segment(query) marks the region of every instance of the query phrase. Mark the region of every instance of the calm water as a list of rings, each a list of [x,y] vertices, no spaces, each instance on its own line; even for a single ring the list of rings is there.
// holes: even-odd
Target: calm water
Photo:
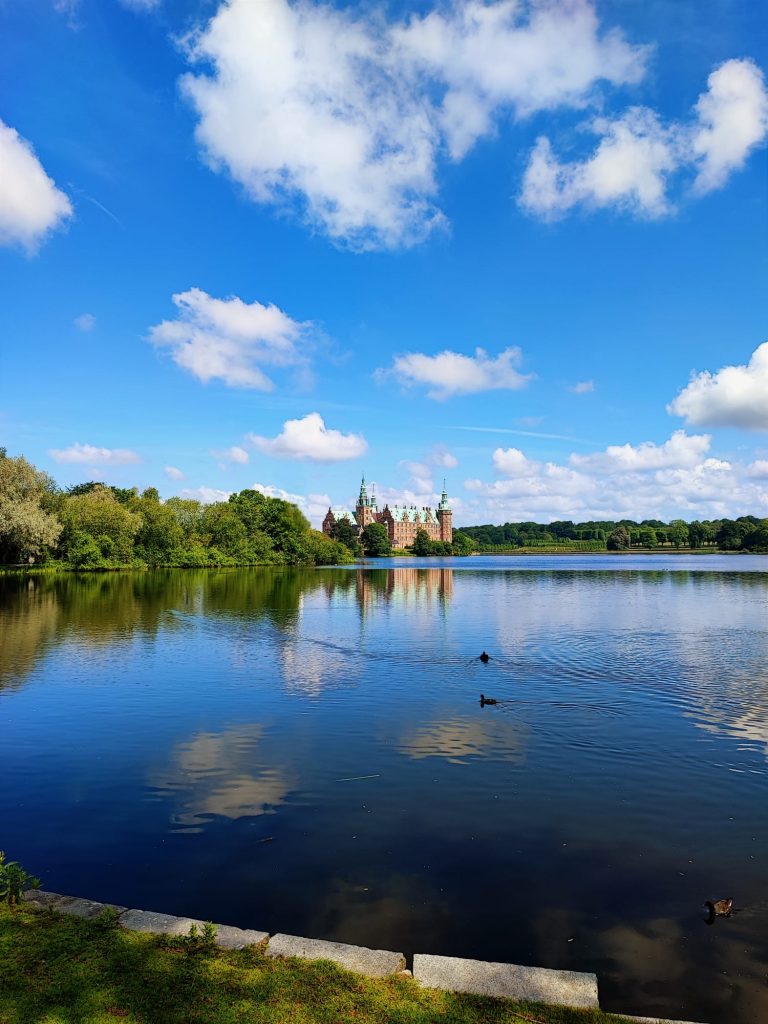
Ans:
[[[726,1024],[768,1021],[768,557],[484,558],[377,563],[375,568],[302,571],[172,571],[147,574],[0,579],[0,844],[55,890],[218,921],[379,946],[597,972],[605,1008]],[[733,895],[739,913],[705,925],[701,900]],[[480,708],[480,691],[501,703]],[[493,656],[486,666],[476,659],[483,647]]]

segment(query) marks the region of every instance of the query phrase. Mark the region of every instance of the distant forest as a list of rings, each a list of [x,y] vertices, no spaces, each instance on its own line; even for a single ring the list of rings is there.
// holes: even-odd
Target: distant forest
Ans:
[[[84,570],[98,570],[155,566],[188,567],[251,565],[320,565],[352,562],[352,555],[346,546],[314,529],[296,505],[246,489],[224,501],[205,505],[196,500],[175,497],[162,501],[156,489],[120,488],[92,481],[61,490],[52,478],[21,457],[11,457],[0,447],[0,565],[39,565]]]
[[[194,567],[249,565],[323,565],[349,563],[363,552],[371,557],[392,552],[385,528],[371,523],[359,538],[350,529],[331,538],[314,529],[297,506],[249,488],[211,505],[176,496],[163,501],[156,489],[122,488],[92,481],[61,489],[50,476],[21,457],[11,457],[0,447],[0,564],[91,570],[164,566]],[[452,545],[431,541],[425,531],[419,531],[410,553],[417,555],[450,555],[523,549],[588,551],[644,549],[697,549],[768,552],[768,519],[746,517],[699,522],[645,520],[639,524],[630,520],[576,523],[565,521],[544,525],[531,522],[466,527],[454,530]]]
[[[714,550],[768,552],[768,519],[744,516],[734,520],[726,519],[686,522],[677,518],[668,523],[654,519],[637,522],[632,520],[572,522],[558,521],[544,525],[533,522],[506,523],[500,526],[490,524],[461,528],[460,532],[470,539],[478,551],[520,548],[543,548],[560,547],[581,550],[678,549],[709,549]]]

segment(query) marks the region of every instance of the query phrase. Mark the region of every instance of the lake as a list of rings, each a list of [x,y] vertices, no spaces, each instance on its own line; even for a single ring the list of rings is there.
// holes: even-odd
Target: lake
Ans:
[[[567,556],[384,560],[340,569],[292,570],[249,569],[0,578],[0,846],[56,891],[215,921],[381,947],[597,972],[603,1008],[726,1024],[768,1021],[768,560],[765,556]],[[701,902],[733,895],[737,914],[708,926]],[[480,692],[500,703],[480,707]]]

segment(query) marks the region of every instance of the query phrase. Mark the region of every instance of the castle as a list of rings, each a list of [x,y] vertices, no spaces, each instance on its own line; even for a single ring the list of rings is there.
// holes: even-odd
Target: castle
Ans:
[[[448,503],[448,495],[444,484],[440,502],[436,511],[429,507],[405,506],[395,506],[391,509],[387,503],[382,511],[378,510],[374,484],[371,490],[371,498],[368,497],[364,475],[354,512],[343,508],[329,508],[322,525],[323,532],[330,536],[333,525],[345,519],[359,534],[369,523],[378,522],[385,526],[392,546],[396,548],[404,548],[413,545],[418,530],[424,530],[432,541],[452,542],[452,511]]]

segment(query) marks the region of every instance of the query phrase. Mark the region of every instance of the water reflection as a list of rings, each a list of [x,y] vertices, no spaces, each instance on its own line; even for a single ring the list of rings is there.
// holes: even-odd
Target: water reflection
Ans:
[[[492,722],[491,713],[484,719],[453,718],[428,724],[409,731],[400,739],[399,750],[408,757],[416,760],[431,757],[443,758],[453,764],[464,764],[471,758],[481,757],[507,761],[522,762],[525,757],[527,726],[513,723],[496,715]]]
[[[171,798],[175,808],[171,814],[171,822],[189,832],[200,832],[213,816],[235,819],[273,813],[283,803],[292,786],[289,774],[285,769],[266,763],[258,750],[264,735],[264,724],[253,724],[224,730],[218,733],[202,732],[179,744],[170,752],[169,765],[150,777],[150,786],[158,796]]]
[[[768,857],[768,576],[747,559],[652,560],[636,565],[567,559],[431,561],[320,570],[185,571],[0,579],[0,816],[3,844],[55,889],[244,925],[393,948],[596,971],[607,1006],[668,1017],[750,1024],[768,1017],[768,993],[760,967],[768,958],[765,864]],[[701,900],[733,894],[741,913],[708,929],[701,918]],[[501,701],[481,710],[480,691]]]

